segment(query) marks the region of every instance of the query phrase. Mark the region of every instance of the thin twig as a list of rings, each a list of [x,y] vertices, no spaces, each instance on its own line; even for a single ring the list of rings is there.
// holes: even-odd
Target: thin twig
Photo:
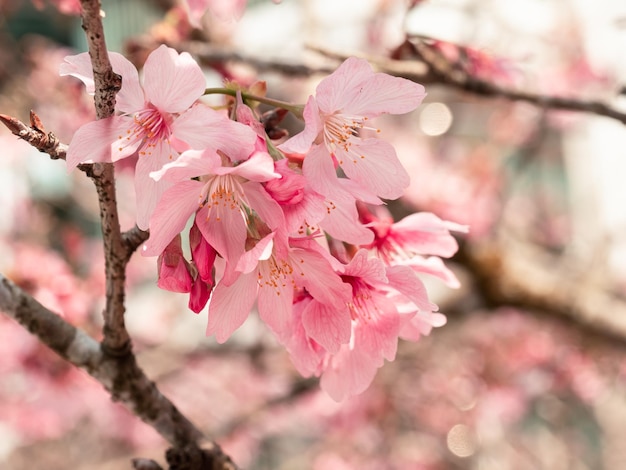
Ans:
[[[491,97],[501,97],[508,100],[525,102],[547,109],[590,113],[614,119],[626,124],[626,113],[620,111],[603,102],[595,100],[584,100],[571,97],[563,97],[534,93],[506,88],[463,72],[423,43],[406,41],[413,57],[409,60],[396,60],[385,57],[361,54],[348,54],[312,46],[308,49],[332,59],[340,61],[356,55],[367,60],[379,71],[425,84],[436,84],[450,87],[480,96]],[[216,62],[220,63],[229,62],[243,63],[252,67],[261,72],[273,71],[288,76],[308,76],[331,73],[335,67],[321,66],[309,66],[303,63],[297,63],[261,58],[199,42],[188,42],[174,47],[187,50],[205,63]]]
[[[31,126],[27,125],[15,118],[4,114],[0,114],[0,120],[14,135],[27,142],[41,152],[46,153],[53,159],[61,159],[65,160],[68,147],[66,144],[61,143],[58,139],[52,132],[46,133],[37,115],[31,110]],[[33,124],[35,120],[42,127],[38,127]]]
[[[519,101],[526,102],[544,109],[590,113],[614,119],[626,125],[626,114],[612,107],[607,103],[595,100],[584,100],[571,97],[563,97],[534,93],[502,87],[493,83],[471,75],[461,70],[426,44],[418,41],[406,41],[402,46],[410,49],[410,60],[396,60],[378,56],[363,56],[380,71],[425,84],[431,83],[446,86],[477,95],[487,97],[499,97],[513,101]],[[322,48],[312,47],[314,51],[337,60],[346,60],[350,55],[327,50]]]

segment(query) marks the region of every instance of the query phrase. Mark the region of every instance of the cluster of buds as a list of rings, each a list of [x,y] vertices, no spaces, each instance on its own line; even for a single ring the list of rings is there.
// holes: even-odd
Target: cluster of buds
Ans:
[[[113,162],[136,156],[135,181],[138,226],[151,232],[141,252],[146,256],[158,256],[160,288],[189,294],[189,308],[198,313],[208,304],[208,333],[222,343],[243,324],[256,302],[259,315],[290,354],[297,369],[305,376],[321,376],[321,386],[337,401],[365,390],[384,361],[394,359],[399,338],[415,340],[446,321],[430,300],[419,274],[438,276],[453,287],[458,282],[439,257],[450,257],[458,247],[449,231],[466,231],[466,227],[442,220],[430,213],[413,214],[395,224],[382,200],[399,198],[409,183],[409,175],[401,165],[391,144],[377,137],[370,120],[384,113],[402,114],[415,110],[425,95],[422,85],[374,71],[365,60],[350,58],[319,85],[304,107],[286,104],[282,107],[304,118],[305,130],[283,142],[280,131],[267,132],[252,103],[262,101],[274,104],[278,102],[225,88],[225,94],[236,95],[229,113],[214,110],[199,99],[206,93],[203,72],[190,55],[161,46],[146,59],[143,85],[136,70],[121,54],[109,53],[113,68],[124,80],[117,98],[116,116],[86,124],[76,132],[66,158],[70,169],[79,163],[99,161]],[[68,56],[60,73],[77,77],[94,90],[88,55]]]

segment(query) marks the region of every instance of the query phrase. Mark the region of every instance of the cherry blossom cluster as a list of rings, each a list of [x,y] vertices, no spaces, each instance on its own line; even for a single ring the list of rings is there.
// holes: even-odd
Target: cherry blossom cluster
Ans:
[[[377,137],[370,120],[385,113],[400,114],[414,110],[426,95],[422,85],[374,71],[364,59],[350,58],[320,83],[304,107],[285,104],[285,108],[304,118],[304,131],[284,141],[270,139],[281,133],[267,133],[254,108],[249,94],[238,91],[229,112],[215,110],[200,100],[206,91],[204,73],[190,55],[162,46],[150,53],[143,70],[143,82],[134,66],[118,53],[109,54],[114,71],[122,76],[122,87],[117,97],[115,116],[86,124],[77,131],[66,154],[69,169],[86,162],[114,162],[134,157],[138,227],[151,233],[141,252],[146,256],[158,256],[158,284],[162,289],[189,294],[189,308],[198,313],[208,304],[208,333],[223,343],[243,324],[256,302],[259,315],[290,354],[297,369],[305,376],[321,376],[321,387],[337,401],[361,392],[370,384],[378,368],[395,357],[398,339],[415,340],[446,321],[429,298],[419,274],[434,275],[453,287],[459,283],[440,258],[452,256],[458,247],[450,231],[467,231],[466,227],[442,220],[430,213],[416,213],[394,223],[382,200],[398,199],[409,184],[409,175],[401,165],[391,144]],[[66,58],[60,73],[80,78],[93,93],[93,78],[87,53]]]

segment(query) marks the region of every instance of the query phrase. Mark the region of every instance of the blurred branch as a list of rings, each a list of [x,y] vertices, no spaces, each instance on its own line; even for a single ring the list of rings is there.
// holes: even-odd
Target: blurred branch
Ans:
[[[401,60],[362,54],[348,54],[331,51],[310,45],[309,49],[329,58],[341,61],[355,55],[368,60],[378,71],[401,77],[424,84],[439,84],[484,97],[500,97],[508,100],[525,102],[547,109],[590,113],[614,119],[626,125],[626,114],[601,101],[585,100],[533,93],[502,87],[493,83],[476,77],[464,71],[423,42],[406,40],[398,49],[402,49]],[[322,66],[309,66],[305,64],[259,58],[235,51],[196,41],[173,45],[178,50],[186,50],[197,57],[206,64],[232,62],[246,64],[261,72],[276,72],[284,75],[305,77],[317,74],[328,74],[334,71],[336,67]]]
[[[566,320],[584,330],[586,337],[596,336],[603,343],[609,341],[620,347],[626,347],[626,301],[610,290],[606,282],[594,278],[587,273],[577,274],[566,262],[562,262],[538,248],[508,239],[505,245],[496,241],[482,242],[464,242],[454,259],[468,269],[473,276],[475,287],[481,294],[489,307],[512,306]]]
[[[526,102],[541,108],[547,109],[590,113],[614,119],[626,125],[626,114],[601,101],[585,100],[532,93],[503,87],[471,75],[436,51],[423,41],[412,41],[408,39],[398,47],[398,55],[404,59],[399,60],[376,56],[363,56],[380,71],[412,80],[424,84],[430,83],[448,86],[466,92],[485,97],[499,97],[510,100]],[[346,60],[350,55],[329,51],[322,48],[312,47],[311,49],[325,56],[340,60]]]

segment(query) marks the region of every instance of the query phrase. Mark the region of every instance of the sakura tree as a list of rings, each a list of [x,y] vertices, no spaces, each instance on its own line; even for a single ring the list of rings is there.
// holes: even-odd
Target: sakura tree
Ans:
[[[18,115],[0,113],[0,119],[12,133],[66,168],[76,181],[91,179],[97,195],[101,240],[77,231],[62,234],[69,264],[84,265],[82,276],[56,257],[13,242],[14,268],[0,276],[0,309],[34,336],[4,371],[13,374],[27,363],[29,372],[57,367],[65,390],[74,390],[74,402],[105,392],[131,412],[120,416],[112,432],[128,442],[141,441],[134,419],[143,421],[169,443],[166,458],[169,468],[236,468],[253,464],[255,433],[231,416],[220,430],[197,420],[229,406],[249,417],[271,410],[260,427],[283,427],[282,415],[304,419],[329,436],[376,434],[368,417],[415,415],[434,434],[445,434],[454,459],[469,457],[474,435],[466,414],[439,412],[438,392],[462,404],[471,401],[472,419],[482,423],[494,409],[515,424],[534,409],[535,394],[498,385],[455,350],[455,365],[442,366],[451,377],[469,377],[451,385],[430,366],[419,388],[421,402],[385,370],[398,364],[429,363],[433,358],[420,349],[423,337],[447,323],[430,290],[469,284],[497,314],[496,320],[484,320],[484,330],[505,338],[499,346],[505,358],[523,357],[514,368],[512,360],[489,358],[494,367],[520,376],[540,368],[552,369],[582,402],[592,402],[602,388],[601,374],[584,355],[560,352],[566,366],[554,364],[547,352],[559,349],[553,337],[534,343],[519,311],[538,310],[558,313],[601,337],[626,331],[617,321],[592,317],[585,301],[572,301],[571,279],[545,276],[540,256],[528,255],[507,233],[520,227],[507,220],[507,207],[518,208],[525,200],[502,197],[510,183],[499,164],[473,166],[470,162],[407,160],[406,140],[397,132],[408,120],[402,116],[422,108],[431,85],[562,111],[586,112],[626,123],[623,113],[601,100],[524,89],[511,62],[472,48],[407,32],[369,55],[319,49],[324,65],[293,64],[219,50],[220,28],[235,24],[245,14],[246,2],[166,2],[167,16],[144,36],[129,40],[124,54],[108,50],[103,26],[107,5],[95,0],[53,3],[64,14],[80,14],[88,52],[59,54],[55,65],[63,93],[73,93],[65,106],[78,116],[66,138],[58,138],[55,119],[44,118],[35,106],[27,123]],[[186,310],[176,314],[202,317],[206,335],[216,342],[209,354],[187,354],[168,370],[186,389],[212,390],[203,411],[191,409],[178,388],[146,371],[142,357],[147,344],[159,342],[143,331],[159,330],[158,320],[141,310],[142,325],[137,331],[128,324],[133,315],[133,290],[141,290],[144,277],[161,289],[160,299],[185,297]],[[309,461],[310,468],[445,468],[444,454],[421,453],[416,461],[401,452],[386,462],[365,452],[335,453],[328,437],[328,453],[321,452]],[[241,63],[287,75],[319,75],[314,90],[298,103],[276,81],[264,81],[232,64]],[[498,128],[500,144],[531,148],[542,126],[523,122],[514,131]],[[231,340],[249,324],[263,340],[241,354]],[[488,351],[480,326],[468,322],[472,334],[459,348]],[[68,411],[68,423],[85,416],[59,392],[47,398]],[[522,228],[559,246],[559,225],[532,231],[532,223]],[[47,416],[51,436],[72,426],[42,408],[40,416]],[[158,455],[133,459],[134,468],[161,468]],[[464,267],[462,280],[443,262],[459,251],[459,238],[464,239],[456,262]],[[34,413],[15,413],[11,424],[38,423]],[[569,371],[580,368],[596,386],[580,385]],[[16,322],[2,323],[7,339],[19,334]],[[406,15],[421,11],[422,1],[401,6]],[[107,424],[107,412],[91,411],[89,419]],[[44,426],[28,424],[28,433],[45,437]],[[218,73],[222,86],[209,85],[209,71]],[[375,22],[368,33],[383,42]],[[264,375],[249,365],[263,360]],[[7,340],[7,355],[19,348]],[[463,305],[445,302],[453,313]],[[38,261],[47,275],[36,276]],[[605,306],[618,300],[607,294]],[[54,359],[41,343],[63,359]],[[20,404],[7,405],[6,416]],[[78,369],[92,376],[86,383]],[[238,405],[227,405],[238,394]]]

